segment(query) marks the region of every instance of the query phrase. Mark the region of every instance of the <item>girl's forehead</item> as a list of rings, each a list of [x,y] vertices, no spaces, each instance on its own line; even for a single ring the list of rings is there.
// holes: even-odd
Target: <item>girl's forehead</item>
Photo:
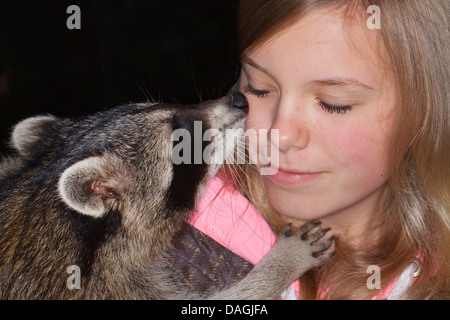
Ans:
[[[264,69],[274,73],[284,74],[289,73],[295,73],[307,76],[309,70],[314,76],[325,72],[338,77],[355,78],[362,77],[363,82],[367,82],[368,86],[373,87],[380,83],[382,71],[385,66],[382,57],[376,50],[379,41],[376,31],[368,30],[363,23],[357,23],[357,16],[353,22],[347,23],[348,16],[344,16],[342,12],[320,9],[303,16],[273,36],[267,41],[244,57],[243,61],[253,61]]]
[[[376,31],[372,29],[368,29],[366,24],[361,15],[354,12],[352,16],[342,10],[332,10],[329,8],[321,8],[301,16],[294,20],[284,28],[267,37],[266,41],[263,41],[260,47],[269,47],[275,42],[277,45],[285,39],[294,40],[291,45],[297,44],[302,46],[335,44],[338,42],[342,42],[353,49],[366,55],[370,51],[365,49],[374,49],[379,42],[379,38]]]

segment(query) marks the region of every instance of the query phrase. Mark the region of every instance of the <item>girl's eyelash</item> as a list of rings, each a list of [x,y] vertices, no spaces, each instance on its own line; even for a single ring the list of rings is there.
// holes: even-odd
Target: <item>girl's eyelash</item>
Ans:
[[[335,105],[329,104],[323,101],[319,100],[319,104],[324,111],[331,113],[343,114],[345,113],[352,110],[352,106],[350,105]],[[271,91],[265,90],[259,90],[254,88],[249,84],[244,87],[244,92],[247,93],[251,94],[259,98],[263,98],[267,96],[270,92]]]
[[[254,95],[259,98],[263,98],[267,96],[269,93],[269,91],[267,90],[259,90],[252,87],[251,87],[249,83],[248,85],[244,87],[244,92],[247,93]]]
[[[327,112],[332,113],[343,114],[347,112],[352,110],[352,106],[348,105],[334,105],[326,103],[320,100],[318,103],[322,108],[324,110]]]

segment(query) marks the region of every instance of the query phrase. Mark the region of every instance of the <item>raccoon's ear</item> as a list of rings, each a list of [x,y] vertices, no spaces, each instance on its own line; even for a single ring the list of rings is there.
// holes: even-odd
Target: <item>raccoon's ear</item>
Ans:
[[[36,142],[40,140],[42,134],[46,129],[50,123],[57,121],[56,117],[49,115],[44,115],[42,116],[37,116],[28,118],[16,124],[13,130],[11,138],[11,143],[12,147],[18,151],[22,155],[27,155],[31,152],[32,147]]]
[[[107,212],[111,205],[111,201],[119,199],[127,187],[122,174],[117,171],[118,165],[111,163],[111,159],[107,159],[103,157],[92,157],[76,163],[64,171],[59,181],[59,192],[62,199],[68,206],[82,214],[98,218],[102,216]]]

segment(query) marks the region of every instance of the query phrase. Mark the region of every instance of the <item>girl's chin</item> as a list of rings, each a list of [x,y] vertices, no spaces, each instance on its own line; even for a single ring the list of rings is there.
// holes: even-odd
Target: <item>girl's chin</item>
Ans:
[[[272,207],[281,215],[290,220],[304,221],[320,219],[327,215],[326,211],[324,207],[324,203],[318,203],[314,194],[310,194],[311,190],[310,188],[303,188],[304,184],[299,186],[295,185],[286,185],[278,183],[267,177],[263,177],[262,181]]]
[[[321,213],[316,210],[308,209],[310,206],[305,203],[303,204],[298,201],[290,201],[290,199],[285,199],[275,196],[269,196],[269,200],[273,209],[288,220],[289,222],[293,222],[297,221],[301,222],[306,221],[315,220],[323,218],[326,214]]]

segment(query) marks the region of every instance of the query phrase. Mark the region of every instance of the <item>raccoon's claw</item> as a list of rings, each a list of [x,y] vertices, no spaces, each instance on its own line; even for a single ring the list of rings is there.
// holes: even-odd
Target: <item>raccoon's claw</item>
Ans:
[[[290,237],[291,235],[292,223],[289,223],[289,224],[285,226],[282,232],[282,235],[283,233],[285,237]]]
[[[310,221],[303,224],[296,232],[292,233],[292,224],[286,225],[282,231],[281,236],[290,241],[299,241],[294,239],[299,238],[301,243],[296,243],[304,248],[301,250],[306,253],[303,257],[303,263],[311,259],[310,266],[319,265],[324,263],[335,253],[324,253],[332,246],[334,239],[333,235],[327,239],[322,240],[330,229],[331,228],[324,229],[320,229],[321,221]]]
[[[310,233],[313,229],[321,224],[321,221],[315,222],[306,222],[298,231],[301,235],[301,239],[305,241],[309,242],[312,247],[312,252],[314,257],[319,257],[321,253],[329,249],[331,246],[334,240],[333,236],[321,242],[320,241],[331,228],[324,229],[320,229],[312,233]]]
[[[314,247],[315,248],[314,253],[320,253],[325,251],[329,249],[333,243],[334,239],[334,236],[331,236],[331,237],[322,242],[316,244],[312,244]],[[326,232],[329,230],[323,230]]]
[[[313,243],[321,239],[330,229],[330,228],[326,229],[321,229],[306,237],[305,240],[309,240],[312,244]]]
[[[267,274],[272,274],[275,283],[279,286],[287,286],[300,277],[307,271],[313,268],[324,264],[332,255],[330,248],[333,242],[333,238],[323,239],[330,229],[319,229],[320,222],[307,222],[296,231],[292,231],[292,225],[288,224],[280,232],[277,240],[272,249],[258,264],[255,269],[262,271],[268,269]]]
[[[315,222],[309,221],[305,223],[304,223],[298,232],[301,234],[301,238],[302,240],[306,240],[309,236],[309,234],[308,233],[313,229],[321,224],[320,220]]]

